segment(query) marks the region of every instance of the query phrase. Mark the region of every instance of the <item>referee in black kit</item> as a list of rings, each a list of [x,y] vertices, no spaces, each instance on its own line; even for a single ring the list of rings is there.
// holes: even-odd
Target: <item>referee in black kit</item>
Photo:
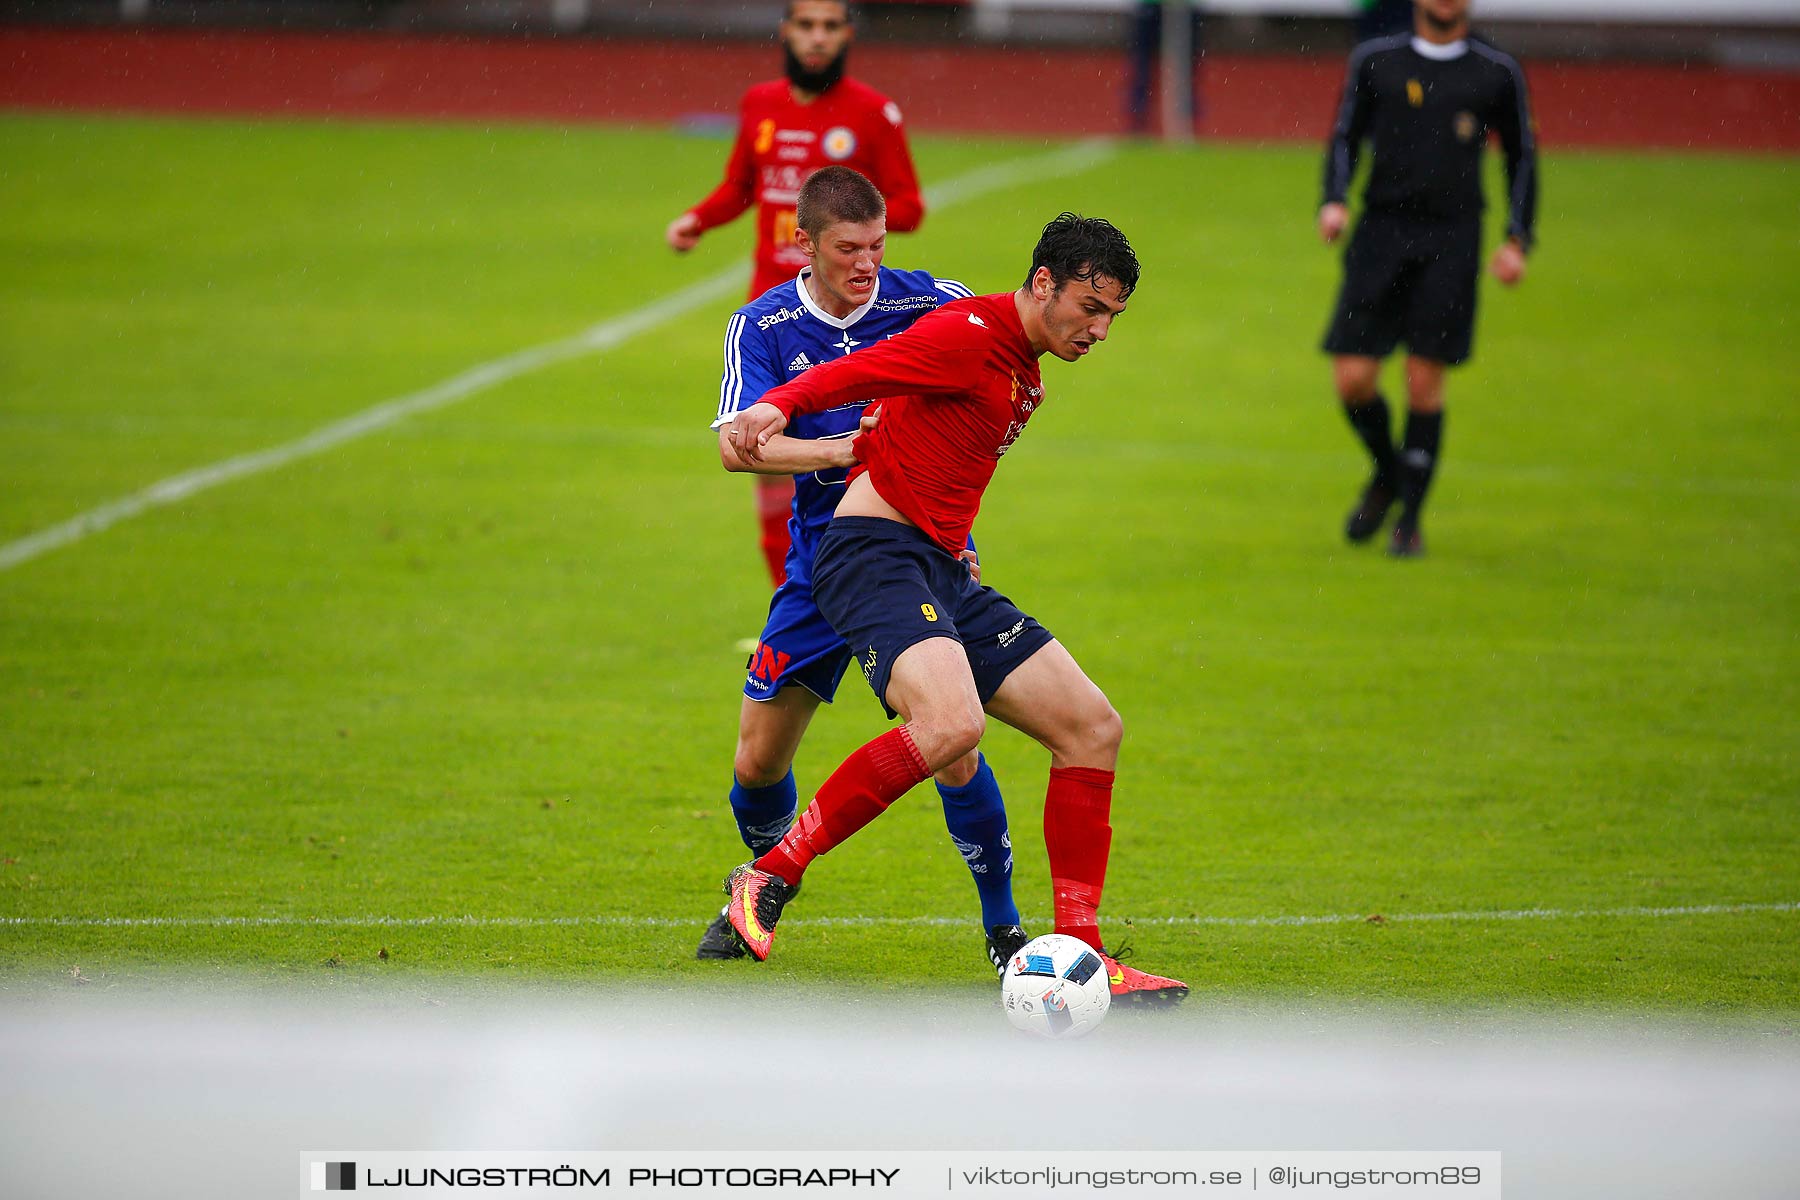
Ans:
[[[1469,0],[1414,0],[1414,32],[1364,42],[1354,50],[1327,155],[1319,230],[1326,243],[1337,241],[1348,223],[1347,194],[1365,138],[1375,149],[1361,217],[1344,258],[1344,280],[1323,349],[1332,355],[1336,388],[1350,423],[1374,460],[1373,473],[1345,528],[1351,542],[1367,541],[1380,529],[1394,503],[1401,506],[1388,553],[1405,558],[1424,553],[1419,520],[1440,452],[1446,368],[1470,358],[1481,254],[1481,159],[1490,132],[1497,133],[1504,149],[1510,212],[1506,239],[1491,257],[1490,271],[1506,287],[1520,282],[1532,241],[1537,189],[1536,151],[1523,74],[1516,60],[1469,33]],[[1389,409],[1378,387],[1382,360],[1405,342],[1408,415],[1402,446],[1392,444]]]

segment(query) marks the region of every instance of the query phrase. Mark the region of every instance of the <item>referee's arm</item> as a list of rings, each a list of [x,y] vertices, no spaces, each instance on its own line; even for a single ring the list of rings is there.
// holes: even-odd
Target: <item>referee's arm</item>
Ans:
[[[1524,76],[1516,64],[1512,64],[1510,93],[1497,116],[1496,124],[1504,152],[1506,173],[1509,186],[1509,212],[1508,237],[1518,242],[1522,250],[1528,251],[1533,247],[1537,197],[1538,174],[1537,149]]]
[[[1491,273],[1505,286],[1514,286],[1524,277],[1525,257],[1534,245],[1538,173],[1536,141],[1524,76],[1516,61],[1507,60],[1510,81],[1494,123],[1502,144],[1508,188],[1508,213],[1507,238],[1495,252],[1490,264]]]
[[[1347,197],[1370,118],[1371,106],[1365,70],[1370,58],[1365,51],[1352,55],[1332,132],[1328,142],[1324,166],[1323,197],[1319,215],[1319,227],[1322,238],[1328,242],[1335,241],[1348,222]]]

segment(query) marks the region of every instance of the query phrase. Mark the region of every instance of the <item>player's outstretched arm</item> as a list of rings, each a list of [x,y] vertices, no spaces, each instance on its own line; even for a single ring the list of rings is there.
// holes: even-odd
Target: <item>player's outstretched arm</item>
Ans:
[[[672,249],[679,253],[686,253],[698,244],[703,234],[703,227],[699,218],[691,211],[683,214],[670,223],[665,232],[665,240]]]
[[[691,248],[692,242],[685,247],[675,244],[676,226],[689,218],[693,219],[692,238],[697,242],[703,231],[729,223],[752,205],[756,197],[756,172],[752,147],[753,136],[750,118],[745,106],[748,102],[748,94],[744,105],[740,105],[739,129],[721,183],[709,194],[669,227],[668,236],[671,246],[680,251]]]
[[[907,330],[848,356],[814,366],[797,377],[764,392],[761,400],[786,412],[822,412],[842,404],[905,395],[965,395],[970,380],[992,350],[992,332],[977,315],[950,306],[925,315]]]
[[[727,471],[775,475],[792,475],[831,470],[846,470],[857,464],[850,436],[815,439],[792,438],[780,433],[771,437],[763,447],[759,459],[752,461],[739,454],[733,435],[733,426],[727,425],[720,428],[720,448],[721,462]]]
[[[771,437],[763,447],[761,458],[753,463],[739,454],[730,424],[720,428],[720,451],[722,463],[727,471],[779,475],[790,475],[831,470],[848,470],[859,463],[855,448],[855,439],[873,430],[879,422],[880,406],[874,405],[860,417],[857,430],[827,438],[809,439],[793,438],[781,433]]]
[[[737,413],[732,423],[721,429],[735,447],[739,457],[755,469],[754,465],[762,462],[769,442],[786,427],[788,417],[781,409],[770,403],[759,401]]]

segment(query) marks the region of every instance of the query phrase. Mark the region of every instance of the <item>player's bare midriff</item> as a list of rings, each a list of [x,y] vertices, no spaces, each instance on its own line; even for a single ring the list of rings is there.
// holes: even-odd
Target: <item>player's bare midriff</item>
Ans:
[[[834,516],[874,517],[894,521],[910,527],[917,527],[914,523],[880,495],[869,474],[865,473],[852,480],[835,510]]]

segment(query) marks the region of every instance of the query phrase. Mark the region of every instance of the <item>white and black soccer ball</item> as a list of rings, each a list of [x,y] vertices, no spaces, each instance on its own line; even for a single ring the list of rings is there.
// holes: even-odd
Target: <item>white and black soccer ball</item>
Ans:
[[[1081,940],[1068,935],[1050,934],[1033,939],[1010,958],[1002,979],[1002,1001],[1008,1020],[1018,1029],[1044,1037],[1066,1039],[1084,1036],[1099,1026],[1109,1010],[1111,992],[1106,968],[1098,953]]]

